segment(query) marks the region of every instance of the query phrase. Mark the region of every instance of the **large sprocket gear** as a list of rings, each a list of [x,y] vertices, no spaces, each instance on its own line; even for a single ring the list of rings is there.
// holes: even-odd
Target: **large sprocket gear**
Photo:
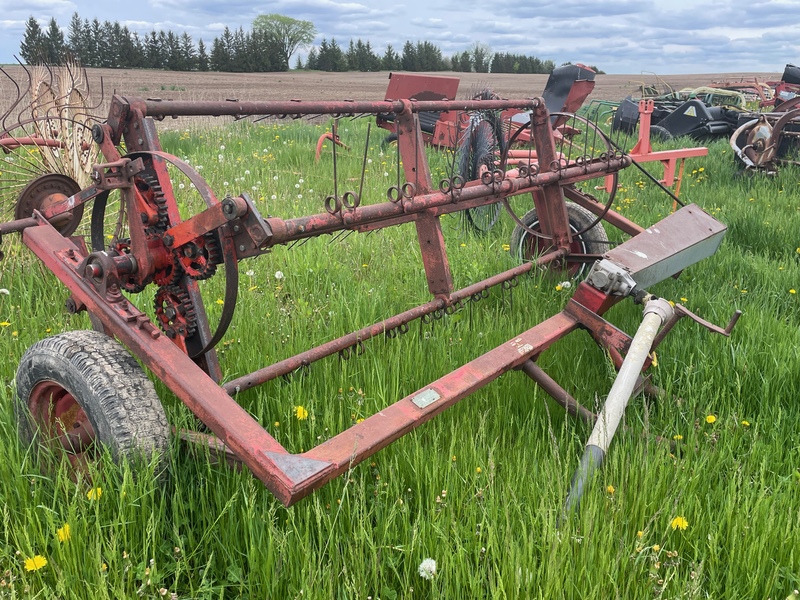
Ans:
[[[190,278],[197,280],[207,279],[215,274],[217,265],[223,262],[221,248],[215,232],[209,232],[182,246],[179,250],[178,259],[183,270]]]
[[[182,337],[189,337],[196,331],[197,325],[196,312],[187,292],[178,286],[172,285],[159,288],[154,300],[156,320],[161,328],[169,338]]]

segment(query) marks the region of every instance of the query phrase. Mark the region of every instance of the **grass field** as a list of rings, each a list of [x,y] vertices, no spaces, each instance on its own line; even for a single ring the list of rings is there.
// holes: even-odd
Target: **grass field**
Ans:
[[[170,478],[103,463],[91,486],[71,481],[65,468],[43,474],[31,450],[18,442],[12,409],[15,368],[26,347],[51,334],[90,327],[86,315],[68,316],[62,308],[68,293],[16,239],[4,239],[0,277],[0,354],[3,358],[0,398],[0,597],[73,598],[701,598],[785,598],[800,586],[800,409],[797,402],[800,324],[800,171],[786,167],[774,178],[738,176],[727,142],[712,143],[708,157],[689,161],[681,194],[729,226],[718,254],[651,290],[720,325],[737,309],[744,313],[730,340],[709,334],[693,322],[682,320],[659,350],[652,381],[666,391],[663,399],[634,398],[605,464],[575,514],[559,523],[568,486],[590,429],[556,406],[522,374],[511,372],[291,508],[283,508],[252,475],[213,464],[204,453],[187,453],[176,441],[169,456]],[[412,224],[370,234],[318,239],[242,263],[238,313],[219,351],[227,380],[429,300]],[[557,276],[526,276],[510,297],[496,289],[489,298],[432,324],[413,323],[407,336],[369,341],[362,356],[316,362],[305,376],[276,380],[237,398],[292,453],[309,448],[561,310],[571,292]],[[328,124],[238,124],[216,129],[174,129],[161,137],[166,150],[190,161],[219,194],[249,192],[263,212],[284,218],[321,212],[323,198],[333,190],[330,150],[314,164],[313,145]],[[579,333],[560,342],[538,360],[543,368],[588,407],[601,403],[614,380],[613,365],[587,336]],[[455,215],[443,220],[456,289],[516,264],[508,249],[513,223],[506,214],[486,237],[469,234]],[[650,225],[670,213],[672,200],[634,168],[624,170],[615,208],[641,224]],[[398,175],[394,148],[382,148],[374,130],[368,148],[365,202],[381,202]],[[339,189],[358,189],[367,121],[341,121],[340,133],[353,150],[339,152]],[[160,384],[156,384],[172,425],[196,428],[194,417]],[[627,301],[610,310],[606,318],[632,334],[642,310]],[[219,316],[224,283],[219,276],[202,283],[211,320]],[[430,152],[435,182],[452,172],[452,155]],[[188,182],[174,181],[188,214],[201,207]],[[135,301],[149,311],[152,290]],[[520,197],[513,202],[522,214],[531,200]]]

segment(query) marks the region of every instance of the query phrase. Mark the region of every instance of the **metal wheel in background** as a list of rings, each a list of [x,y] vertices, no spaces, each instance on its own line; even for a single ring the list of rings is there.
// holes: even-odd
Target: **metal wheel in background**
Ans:
[[[481,119],[476,121],[471,121],[461,136],[457,153],[457,173],[465,182],[481,179],[481,172],[494,170],[496,152],[498,148],[498,143],[495,129],[489,121]],[[464,212],[466,222],[473,231],[482,234],[488,232],[496,222],[502,210],[502,205],[498,203],[469,209]]]

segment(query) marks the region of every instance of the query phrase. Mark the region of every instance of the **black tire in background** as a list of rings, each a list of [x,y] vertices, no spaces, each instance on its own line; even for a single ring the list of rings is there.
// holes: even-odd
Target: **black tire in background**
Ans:
[[[546,251],[550,245],[547,239],[536,237],[517,224],[512,234],[511,241],[511,252],[521,261],[529,261]],[[609,249],[609,240],[602,223],[597,223],[594,227],[578,235],[573,235],[573,239],[570,249],[570,254],[603,254]],[[584,230],[594,222],[597,217],[586,209],[572,202],[566,202],[570,230],[575,234]],[[535,231],[540,231],[539,217],[535,208],[525,214],[521,219],[525,226]],[[568,269],[569,275],[573,277],[582,277],[591,266],[584,263],[571,263]]]
[[[165,457],[156,467],[162,473],[169,444],[170,428],[153,384],[136,361],[122,345],[99,331],[84,330],[60,334],[40,341],[30,347],[22,357],[16,375],[15,417],[21,441],[28,446],[35,441],[51,448],[57,453],[63,450],[76,472],[85,472],[87,464],[99,459],[103,448],[107,448],[116,463],[126,460],[142,459],[149,460],[154,455]]]

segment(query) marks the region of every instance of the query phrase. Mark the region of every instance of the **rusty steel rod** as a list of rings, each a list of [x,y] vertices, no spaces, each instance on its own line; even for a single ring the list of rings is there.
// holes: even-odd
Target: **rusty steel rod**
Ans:
[[[339,352],[429,314],[447,308],[448,304],[444,299],[435,299],[372,325],[350,333],[308,350],[228,382],[221,386],[228,394],[233,395],[260,385]],[[535,267],[544,265],[566,256],[566,251],[562,249],[540,256],[536,261],[528,262],[451,293],[449,300],[451,304],[466,300],[483,291],[526,273]]]
[[[299,100],[279,101],[191,101],[125,98],[126,103],[142,111],[143,115],[157,118],[187,116],[262,116],[266,115],[281,116],[304,115],[344,115],[390,113],[400,113],[407,109],[414,113],[447,111],[501,110],[510,109],[533,110],[543,101],[539,99],[505,100],[461,100],[421,101],[409,100],[365,101],[303,101]]]
[[[521,365],[520,369],[527,375],[572,416],[581,418],[586,423],[593,424],[596,419],[596,415],[587,409],[576,400],[553,379],[540,367],[532,360],[528,360]]]
[[[460,201],[469,201],[484,198],[486,204],[492,204],[500,198],[530,192],[545,186],[557,183],[570,183],[613,170],[621,169],[629,165],[629,157],[620,157],[613,159],[541,173],[531,177],[520,177],[508,178],[494,184],[467,186],[458,191],[458,197],[449,192],[435,192],[417,195],[397,202],[388,202],[360,207],[356,210],[333,214],[325,213],[291,219],[269,218],[265,219],[273,233],[270,245],[283,244],[297,240],[395,218],[390,224],[415,220],[414,214],[444,206],[456,204]]]

